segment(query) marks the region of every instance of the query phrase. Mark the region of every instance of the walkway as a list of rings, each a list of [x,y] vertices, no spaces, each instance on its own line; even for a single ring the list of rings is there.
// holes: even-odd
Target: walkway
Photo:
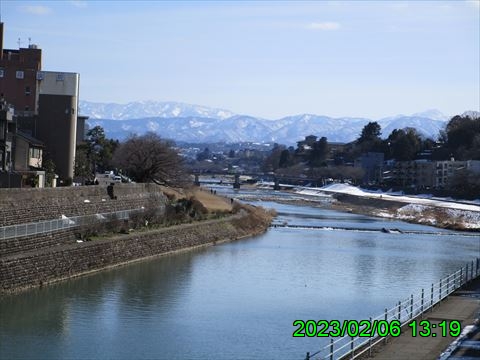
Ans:
[[[441,337],[441,331],[437,328],[433,331],[438,335],[435,337],[412,337],[412,333],[411,328],[406,329],[399,338],[389,338],[387,344],[378,346],[372,355],[376,360],[433,359],[437,359],[440,355],[456,338],[449,337]],[[444,320],[459,320],[462,325],[462,330],[468,325],[472,325],[475,319],[480,317],[480,278],[477,278],[463,290],[459,290],[435,307],[432,312],[426,314],[424,319],[429,320],[431,324],[437,324]],[[449,359],[462,359],[455,354]]]

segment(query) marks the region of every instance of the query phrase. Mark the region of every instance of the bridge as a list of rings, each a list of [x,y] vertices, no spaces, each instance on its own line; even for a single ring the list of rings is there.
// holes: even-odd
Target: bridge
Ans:
[[[234,189],[239,189],[243,183],[257,183],[260,179],[265,183],[270,182],[274,190],[278,190],[287,188],[291,188],[295,186],[304,186],[311,183],[314,186],[321,186],[325,185],[325,179],[303,177],[291,175],[264,173],[250,173],[234,174],[226,172],[225,173],[205,174],[206,173],[193,172],[194,178],[194,185],[199,186],[202,184],[213,184],[232,185]],[[202,175],[211,177],[211,179],[199,179]],[[241,177],[250,177],[252,180],[242,180]],[[221,180],[217,180],[220,176]]]

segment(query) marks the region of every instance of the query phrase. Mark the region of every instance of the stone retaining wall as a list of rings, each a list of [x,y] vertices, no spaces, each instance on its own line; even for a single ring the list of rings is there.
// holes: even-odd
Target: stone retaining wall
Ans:
[[[72,244],[76,243],[75,233],[76,229],[69,230],[63,230],[50,233],[46,233],[35,236],[29,236],[5,239],[0,239],[0,251],[1,257],[24,253],[29,251],[42,249],[44,248]]]
[[[214,243],[218,241],[227,241],[264,232],[268,228],[269,220],[265,217],[256,216],[254,212],[241,211],[242,215],[235,215],[227,218],[171,227],[153,231],[135,233],[96,241],[55,247],[36,252],[32,252],[10,256],[0,258],[0,294],[27,288],[34,287],[103,269],[109,267],[182,249]]]
[[[165,204],[165,197],[158,186],[154,184],[114,184],[114,191],[115,199],[110,199],[107,193],[107,186],[62,187],[58,188],[1,189],[0,190],[0,226],[4,226],[55,219],[62,215],[69,216],[75,216],[110,212],[137,208],[152,203],[159,205]]]

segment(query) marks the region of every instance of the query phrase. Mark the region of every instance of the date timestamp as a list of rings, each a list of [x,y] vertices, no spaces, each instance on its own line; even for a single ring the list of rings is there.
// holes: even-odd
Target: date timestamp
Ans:
[[[301,320],[295,320],[292,325],[296,327],[292,337],[342,337],[346,336],[353,337],[385,337],[389,336],[394,337],[398,337],[402,332],[402,323],[398,320],[393,320],[389,321],[383,320],[376,320],[372,321],[368,320],[346,320],[342,321],[334,320],[317,320],[319,321],[309,320],[305,321]],[[408,327],[410,327],[412,337],[445,337],[449,336],[454,337],[458,337],[461,333],[461,323],[457,320],[444,320],[438,323],[432,322],[429,320],[414,320],[408,323]]]
[[[443,320],[438,323],[434,323],[427,320],[422,320],[420,321],[414,320],[407,325],[411,328],[412,333],[411,337],[434,337],[438,336],[445,337],[449,336],[454,337],[458,337],[461,333],[461,325],[460,321],[456,320]]]

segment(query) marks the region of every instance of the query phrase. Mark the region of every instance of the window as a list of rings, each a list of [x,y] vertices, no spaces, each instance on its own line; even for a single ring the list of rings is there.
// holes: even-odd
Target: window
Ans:
[[[4,69],[0,69],[0,78],[3,78],[5,73],[4,74]]]
[[[56,80],[57,81],[64,81],[64,74],[60,73],[58,75],[57,73]]]
[[[22,71],[16,71],[16,78],[19,79],[24,79],[24,72]]]
[[[37,158],[37,159],[41,158],[41,149],[35,148],[31,148],[29,149],[30,151],[30,158]]]
[[[44,78],[44,73],[42,72],[37,72],[36,79],[39,80],[43,80]]]
[[[27,96],[31,94],[30,86],[26,86],[25,89],[25,95],[27,95]]]

